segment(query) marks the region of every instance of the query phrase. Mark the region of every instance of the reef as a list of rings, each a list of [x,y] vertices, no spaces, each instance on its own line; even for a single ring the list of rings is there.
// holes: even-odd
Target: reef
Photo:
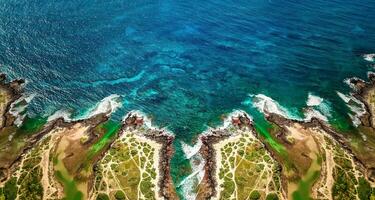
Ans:
[[[0,187],[0,199],[8,200],[19,199],[94,199],[178,199],[170,175],[169,163],[173,152],[172,143],[175,137],[164,130],[154,128],[145,116],[137,112],[128,113],[122,121],[118,122],[111,119],[111,111],[107,109],[102,112],[95,111],[83,119],[69,119],[65,116],[56,115],[52,117],[31,117],[27,115],[25,110],[28,102],[24,96],[22,87],[23,81],[7,82],[2,74],[0,88],[0,101],[1,121],[0,140],[1,144],[0,159],[1,178]],[[11,112],[17,108],[22,108],[21,112]],[[111,104],[98,105],[98,107],[105,107]]]
[[[375,117],[375,76],[369,72],[369,82],[354,78],[347,81],[353,90],[346,102],[349,106],[356,106],[364,110],[356,116],[361,122],[356,125],[354,115],[352,119],[355,127],[349,130],[340,130],[331,126],[326,118],[308,104],[305,112],[308,117],[304,119],[289,118],[277,103],[271,103],[263,102],[261,109],[269,126],[263,131],[256,129],[253,120],[244,112],[235,112],[228,117],[229,124],[212,130],[200,137],[203,144],[200,151],[205,160],[204,177],[200,184],[196,199],[293,199],[297,200],[312,199],[375,199],[374,166],[375,156],[373,139],[375,135],[374,127]],[[270,135],[265,136],[264,132]]]
[[[182,143],[186,157],[195,167],[191,176],[187,177],[184,188],[189,194],[183,198],[200,200],[211,199],[263,199],[267,200],[284,199],[302,200],[307,199],[349,200],[354,199],[367,200],[375,198],[375,74],[369,73],[368,82],[354,77],[346,81],[353,90],[348,96],[337,92],[351,111],[348,117],[353,123],[353,128],[341,129],[331,124],[327,117],[320,113],[318,106],[324,100],[309,94],[304,118],[290,117],[285,109],[266,96],[259,95],[255,97],[266,100],[256,105],[263,114],[267,126],[261,127],[250,115],[243,111],[236,111],[227,116],[221,127],[210,128],[198,137],[197,146],[191,147]],[[113,120],[111,116],[114,109],[118,107],[118,102],[112,101],[116,95],[103,99],[87,116],[74,119],[63,113],[58,112],[51,116],[28,116],[27,106],[33,96],[24,94],[22,80],[7,82],[5,75],[0,75],[0,200],[27,199],[64,199],[71,200],[88,199],[92,200],[121,199],[180,199],[171,176],[171,159],[174,153],[174,135],[166,130],[152,126],[151,121],[146,115],[136,111],[128,112],[121,121]]]

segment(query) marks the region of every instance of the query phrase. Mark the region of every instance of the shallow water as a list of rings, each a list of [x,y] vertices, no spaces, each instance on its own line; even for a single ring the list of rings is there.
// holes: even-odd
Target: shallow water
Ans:
[[[331,122],[338,127],[349,129],[347,111],[344,102],[338,98],[336,91],[347,93],[350,89],[342,82],[346,78],[354,76],[365,78],[366,72],[373,69],[371,62],[363,60],[362,55],[375,52],[375,4],[374,0],[353,1],[345,0],[323,1],[270,0],[236,1],[225,0],[189,1],[154,0],[136,1],[55,1],[8,0],[0,3],[0,71],[9,74],[11,78],[24,78],[28,81],[27,92],[37,94],[29,108],[30,114],[51,114],[59,109],[74,108],[77,116],[84,112],[102,99],[112,94],[122,95],[125,104],[115,115],[119,119],[128,111],[137,109],[151,115],[157,125],[168,128],[176,134],[176,138],[189,143],[208,126],[217,126],[220,122],[222,115],[236,109],[243,109],[257,116],[249,101],[249,94],[265,94],[293,113],[300,114],[310,93],[320,97],[329,102],[332,115]],[[177,149],[178,158],[174,158],[172,164],[181,166],[182,171],[189,171],[188,161],[184,160],[181,149]],[[175,180],[187,173],[174,171]]]
[[[78,109],[91,106],[103,98],[114,93],[123,95],[126,103],[119,116],[132,109],[140,109],[152,115],[157,124],[168,127],[179,137],[188,141],[211,124],[218,121],[221,114],[240,108],[249,93],[263,93],[275,99],[282,105],[299,110],[304,106],[309,92],[334,102],[338,101],[335,91],[348,91],[342,80],[352,76],[364,77],[371,66],[361,58],[361,54],[375,52],[374,1],[303,1],[213,1],[115,1],[110,2],[90,1],[5,1],[0,6],[0,59],[1,71],[10,74],[12,78],[26,78],[29,82],[27,91],[37,93],[38,97],[32,101],[32,113],[51,113],[63,107]]]

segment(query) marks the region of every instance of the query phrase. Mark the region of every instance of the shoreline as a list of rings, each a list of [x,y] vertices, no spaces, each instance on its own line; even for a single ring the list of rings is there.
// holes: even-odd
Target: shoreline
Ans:
[[[88,129],[71,139],[66,138],[66,144],[61,147],[64,153],[70,152],[69,156],[64,154],[59,159],[64,162],[73,162],[77,157],[72,150],[69,150],[69,145],[82,143],[80,147],[73,147],[79,150],[84,155],[108,133],[104,132],[97,133],[99,127],[111,121],[111,115],[118,106],[102,101],[92,108],[93,116],[89,113],[87,118],[73,119],[67,119],[65,115],[57,116],[51,120],[47,120],[29,134],[21,134],[18,138],[14,138],[20,128],[15,123],[17,117],[10,113],[13,104],[22,97],[24,80],[17,80],[6,82],[6,75],[0,74],[0,92],[6,93],[1,112],[3,117],[0,126],[0,131],[9,130],[9,142],[22,141],[22,146],[17,147],[15,157],[3,158],[9,160],[0,166],[0,188],[12,177],[12,171],[18,171],[17,166],[22,165],[24,156],[29,154],[37,144],[56,130],[70,130],[77,124]],[[101,149],[93,155],[89,163],[92,169],[83,173],[87,175],[84,182],[78,181],[77,191],[86,191],[84,197],[92,198],[97,172],[97,167],[105,157],[114,147],[115,142],[129,132],[140,132],[138,140],[149,144],[157,153],[153,159],[158,169],[156,182],[150,182],[156,186],[158,198],[173,199],[178,199],[176,190],[171,175],[171,162],[174,152],[173,142],[175,138],[173,134],[167,131],[151,125],[151,121],[142,113],[138,111],[129,111],[119,124],[119,129],[105,140]],[[204,164],[204,173],[202,181],[198,185],[197,199],[206,199],[220,196],[219,185],[225,184],[217,178],[221,163],[225,161],[219,158],[218,154],[225,146],[216,146],[220,143],[230,142],[230,139],[239,135],[233,135],[238,130],[246,130],[256,138],[272,159],[282,166],[280,170],[280,190],[276,190],[281,199],[291,198],[292,194],[288,192],[291,182],[285,167],[290,160],[286,160],[282,152],[278,152],[261,132],[256,129],[251,117],[245,111],[236,111],[229,115],[220,127],[209,129],[205,132],[198,135],[198,141],[203,142],[198,152],[203,156]],[[371,156],[361,154],[362,149],[358,149],[352,144],[354,136],[350,135],[346,137],[340,131],[333,128],[330,123],[318,116],[312,116],[304,120],[292,119],[282,115],[262,110],[266,121],[277,126],[278,130],[270,133],[271,139],[282,144],[287,152],[294,148],[291,139],[299,141],[300,136],[290,135],[290,130],[295,124],[299,124],[303,130],[311,131],[315,129],[321,131],[322,135],[327,134],[335,144],[339,146],[352,161],[353,165],[359,170],[354,170],[357,179],[363,176],[375,187],[375,163],[368,162]],[[363,104],[366,112],[362,115],[358,116],[361,123],[358,128],[373,131],[375,130],[374,106],[370,101],[375,90],[375,74],[369,72],[367,81],[356,78],[351,78],[346,81],[353,90],[350,95]],[[322,195],[317,191],[321,189],[316,185],[321,181],[328,180],[332,185],[334,180],[332,177],[320,177],[310,185],[314,195]],[[297,168],[297,173],[293,175],[301,181],[306,181],[307,172]],[[303,161],[302,166],[307,170],[308,163],[318,159],[318,152],[315,148],[316,156],[310,153],[305,156],[312,159],[312,161]],[[82,174],[82,166],[78,166],[79,173],[72,172],[70,168],[64,168],[74,182],[75,177]],[[57,179],[59,195],[63,195],[66,187]],[[332,165],[323,166],[321,170],[331,170],[328,174],[332,173]],[[58,148],[61,138],[68,136],[62,135],[54,145]],[[308,152],[313,149],[312,145],[303,148]],[[292,190],[296,191],[300,185],[296,183]],[[314,110],[307,105],[305,111]],[[308,141],[314,141],[319,136],[314,137]],[[43,169],[45,174],[52,175],[44,171],[51,169]],[[322,148],[319,143],[317,149]],[[98,109],[103,107],[107,109]],[[236,140],[231,142],[240,142]]]

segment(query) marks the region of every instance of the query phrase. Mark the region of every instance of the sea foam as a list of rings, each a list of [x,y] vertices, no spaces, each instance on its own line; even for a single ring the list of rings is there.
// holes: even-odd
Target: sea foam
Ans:
[[[193,145],[195,146],[191,146],[182,141],[180,143],[182,147],[182,149],[187,159],[189,159],[198,153],[202,145],[202,144],[201,140],[198,140],[196,144]]]
[[[375,53],[371,53],[373,54],[365,54],[363,55],[363,59],[369,62],[375,62]]]
[[[113,94],[103,99],[98,103],[87,111],[83,116],[80,116],[74,119],[75,120],[86,119],[90,118],[99,114],[105,114],[108,116],[110,115],[122,106],[121,96],[116,94]]]
[[[203,179],[205,173],[204,168],[205,164],[204,160],[202,156],[198,151],[197,153],[190,157],[190,164],[192,169],[192,173],[186,177],[178,184],[178,188],[181,188],[183,194],[186,200],[192,200],[196,199],[197,191],[196,189]]]
[[[351,118],[353,123],[355,126],[359,126],[361,124],[360,117],[361,117],[366,113],[366,109],[364,104],[359,100],[352,95],[346,95],[342,93],[337,91],[338,96],[344,101],[352,113],[349,114],[350,118]]]
[[[308,94],[308,99],[306,103],[307,106],[318,106],[323,102],[323,98],[322,98],[318,96],[316,96],[311,93]]]
[[[71,122],[72,120],[71,118],[72,112],[68,110],[62,109],[63,110],[59,110],[55,112],[55,113],[48,117],[47,121],[50,122],[55,120],[61,118],[66,122]]]
[[[267,113],[272,113],[280,115],[286,118],[298,120],[300,120],[302,119],[289,111],[284,107],[279,104],[278,102],[267,96],[262,94],[258,94],[256,95],[250,95],[250,97],[253,97],[253,104],[251,104],[261,112],[267,115]]]
[[[19,127],[23,122],[23,120],[25,117],[26,116],[25,111],[31,101],[35,98],[36,94],[34,93],[29,95],[24,95],[22,96],[10,105],[10,108],[9,113],[15,117],[16,118],[14,122],[15,125]]]
[[[304,121],[306,122],[310,122],[313,118],[316,118],[326,122],[328,122],[328,118],[320,112],[314,109],[310,108],[308,108],[304,113],[305,117]]]

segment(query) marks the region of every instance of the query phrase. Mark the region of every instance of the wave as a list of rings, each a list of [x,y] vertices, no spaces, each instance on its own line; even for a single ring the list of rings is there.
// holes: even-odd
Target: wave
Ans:
[[[373,54],[365,54],[363,55],[363,59],[369,62],[375,62],[375,53],[371,53]]]
[[[307,108],[305,112],[304,113],[305,118],[304,119],[305,122],[309,122],[314,118],[316,118],[326,122],[328,122],[328,118],[319,111],[316,110],[311,108]]]
[[[361,124],[360,118],[365,114],[366,114],[366,110],[365,106],[361,101],[357,99],[352,95],[346,95],[342,93],[337,91],[338,96],[345,102],[349,109],[350,109],[351,113],[349,113],[349,117],[352,119],[353,125],[358,126]]]
[[[191,158],[198,153],[202,145],[202,144],[201,140],[198,140],[196,144],[193,145],[195,146],[191,146],[182,141],[180,141],[180,143],[182,147],[182,149],[187,159],[190,159]]]
[[[323,102],[323,98],[322,98],[318,96],[316,96],[311,93],[308,94],[308,99],[306,103],[307,106],[318,106]]]
[[[354,84],[350,81],[355,80],[362,81],[360,78],[356,77],[351,77],[353,78],[348,78],[344,79],[344,83],[350,87],[353,91],[357,91],[358,89],[355,84]]]
[[[204,160],[201,154],[197,153],[191,157],[190,160],[190,164],[192,169],[192,173],[190,175],[186,177],[179,183],[178,188],[181,188],[183,195],[186,200],[194,200],[196,199],[197,191],[196,189],[203,179],[205,172],[204,168],[205,164]]]
[[[231,125],[232,123],[232,117],[237,117],[241,115],[245,115],[246,117],[252,121],[253,121],[253,118],[245,112],[241,110],[235,110],[231,112],[223,121],[223,125],[219,127],[216,128],[220,129],[224,129]]]
[[[331,117],[331,107],[329,102],[318,96],[309,93],[306,103],[306,107],[303,113],[305,118],[302,118],[291,112],[287,109],[279,104],[278,102],[267,96],[262,94],[255,95],[251,95],[253,98],[253,106],[266,115],[269,113],[277,114],[283,116],[284,118],[307,122],[312,120],[312,118],[316,118],[321,120],[327,122],[329,121],[328,117]]]
[[[285,107],[281,106],[278,102],[267,96],[263,94],[258,94],[256,95],[250,95],[250,97],[253,97],[252,104],[253,106],[266,115],[268,114],[266,113],[271,113],[280,115],[286,118],[298,120],[300,120],[302,119],[286,109]]]
[[[71,117],[72,116],[72,112],[68,110],[64,109],[60,110],[59,110],[55,112],[55,113],[48,117],[47,122],[50,122],[55,120],[61,118],[66,122],[70,122],[73,121]]]
[[[10,107],[9,113],[15,117],[16,118],[14,122],[15,125],[19,127],[23,122],[24,119],[26,115],[25,113],[26,109],[31,101],[35,98],[36,94],[34,93],[29,95],[24,95],[22,96],[11,104]]]
[[[124,116],[123,121],[129,117],[135,116],[140,117],[142,117],[143,121],[143,124],[148,128],[153,129],[157,129],[161,130],[163,129],[154,125],[152,125],[152,122],[150,118],[148,118],[146,114],[139,110],[133,110],[128,113],[128,114]],[[172,135],[171,131],[170,133],[169,131],[168,133]]]
[[[99,114],[105,114],[108,116],[110,115],[122,106],[121,96],[116,94],[113,94],[103,99],[93,107],[91,108],[87,111],[81,116],[79,116],[73,120],[77,120],[90,118]]]

